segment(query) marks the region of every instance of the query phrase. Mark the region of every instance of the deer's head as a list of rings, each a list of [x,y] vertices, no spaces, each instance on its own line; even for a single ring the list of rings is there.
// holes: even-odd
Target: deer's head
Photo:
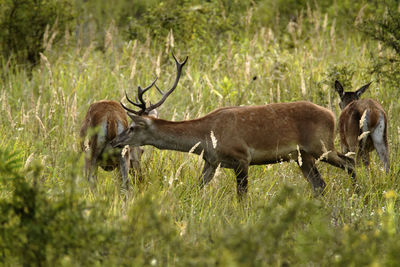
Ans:
[[[139,146],[145,144],[147,139],[151,137],[152,118],[150,116],[155,113],[155,109],[162,105],[170,94],[175,90],[180,79],[181,74],[183,66],[187,63],[188,56],[184,61],[180,63],[172,53],[172,55],[176,63],[177,73],[175,81],[172,87],[168,91],[164,93],[156,84],[157,78],[148,86],[143,89],[138,85],[138,94],[136,98],[136,102],[129,98],[126,92],[125,93],[127,101],[136,107],[141,108],[138,110],[134,110],[125,106],[123,103],[121,103],[122,107],[126,110],[128,115],[132,120],[132,122],[130,126],[113,140],[110,144],[114,147],[120,147],[126,145]],[[143,98],[143,94],[154,86],[160,92],[162,96],[161,100],[154,104],[147,105]]]
[[[353,101],[358,100],[363,93],[365,92],[372,82],[369,83],[363,86],[354,92],[345,92],[342,85],[341,85],[339,81],[336,80],[335,83],[335,89],[338,94],[339,94],[340,98],[341,101],[340,101],[339,105],[342,111],[348,104],[349,104]]]

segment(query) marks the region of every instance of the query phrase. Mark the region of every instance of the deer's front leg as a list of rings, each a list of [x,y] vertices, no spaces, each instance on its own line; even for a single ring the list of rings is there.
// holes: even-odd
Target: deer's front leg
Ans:
[[[97,177],[97,159],[95,158],[86,157],[85,160],[85,175],[88,180],[89,183],[93,185],[96,183]]]
[[[98,158],[99,158],[101,154],[101,150],[98,149],[97,150],[95,146],[93,149],[89,149],[89,150],[85,152],[85,175],[92,187],[96,184],[97,180],[97,170]]]
[[[126,152],[121,154],[119,158],[119,164],[122,180],[122,186],[123,188],[127,188],[128,186],[128,175],[130,167],[130,152],[128,149]]]
[[[140,182],[143,180],[141,172],[141,167],[140,163],[142,155],[144,151],[141,147],[130,147],[130,172],[132,176],[136,181]]]
[[[202,189],[207,183],[211,181],[215,174],[216,168],[216,167],[212,165],[207,161],[205,160],[204,166],[200,178],[199,184]]]

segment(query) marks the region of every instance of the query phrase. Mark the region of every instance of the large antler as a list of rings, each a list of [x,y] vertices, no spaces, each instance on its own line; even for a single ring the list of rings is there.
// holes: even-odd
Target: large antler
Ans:
[[[123,104],[121,103],[122,107],[129,112],[133,113],[137,115],[148,115],[150,111],[155,109],[163,104],[167,98],[175,89],[180,79],[181,74],[183,66],[186,64],[188,57],[186,57],[184,61],[182,63],[178,62],[178,61],[173,53],[172,54],[172,55],[176,63],[177,73],[175,81],[172,87],[165,93],[162,92],[159,87],[155,84],[158,78],[158,77],[147,87],[143,89],[139,86],[138,87],[138,95],[136,99],[139,103],[133,101],[128,97],[126,91],[125,93],[126,97],[129,102],[135,106],[140,108],[140,110],[136,111],[127,107]],[[150,106],[146,108],[146,103],[143,99],[143,94],[152,87],[155,85],[156,89],[162,94],[162,97],[160,101],[155,104],[150,104]]]
[[[152,87],[153,87],[158,78],[157,76],[154,81],[148,86],[146,88],[142,89],[141,86],[138,86],[138,95],[136,99],[137,102],[139,98],[140,103],[137,103],[131,100],[128,96],[125,90],[125,94],[127,101],[132,104],[135,106],[140,108],[140,110],[138,111],[136,111],[127,107],[121,102],[120,102],[123,108],[128,111],[137,115],[149,114],[147,113],[146,112],[146,103],[143,99],[143,94]]]

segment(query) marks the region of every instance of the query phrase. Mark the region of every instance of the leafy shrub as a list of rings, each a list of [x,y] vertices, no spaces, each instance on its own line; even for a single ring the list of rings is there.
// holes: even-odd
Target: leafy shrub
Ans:
[[[222,40],[226,37],[226,33],[233,32],[243,32],[244,26],[243,11],[249,7],[249,3],[245,3],[237,0],[233,1],[220,1],[216,0],[204,2],[205,1],[196,1],[180,0],[178,1],[169,0],[165,1],[161,1],[155,5],[150,7],[139,17],[131,16],[129,24],[128,33],[130,39],[140,39],[144,40],[149,32],[152,39],[164,41],[172,30],[174,39],[178,44],[185,44],[193,42],[200,43],[207,43],[211,41]]]
[[[71,4],[66,0],[6,0],[1,2],[0,7],[0,53],[7,58],[13,55],[21,63],[27,62],[34,65],[38,63],[39,58],[39,53],[44,51],[44,39],[47,27],[54,27],[54,31],[51,34],[58,32],[54,37],[48,36],[46,42],[50,41],[54,42],[58,40],[73,19],[74,15]]]
[[[360,30],[367,36],[379,42],[383,47],[379,53],[375,52],[371,53],[372,65],[371,72],[375,74],[380,79],[395,87],[400,87],[400,29],[400,14],[396,8],[398,4],[395,2],[389,1],[384,7],[384,11],[378,12],[372,17],[364,21],[360,26]]]
[[[0,195],[0,256],[0,262],[14,265],[19,264],[26,266],[44,266],[56,265],[68,259],[87,265],[97,260],[105,244],[111,244],[112,231],[106,231],[99,222],[104,221],[104,216],[95,209],[88,209],[84,202],[79,200],[73,190],[56,198],[50,198],[41,188],[37,182],[40,176],[41,167],[37,165],[29,171],[21,170],[22,162],[20,155],[8,149],[0,149]],[[31,175],[32,180],[28,181]]]
[[[318,203],[313,201],[307,200],[297,195],[292,187],[284,187],[268,205],[258,207],[258,213],[260,217],[255,224],[248,228],[248,225],[242,226],[235,225],[235,228],[230,231],[225,231],[219,240],[219,244],[231,253],[220,255],[221,262],[227,261],[227,255],[243,266],[280,265],[294,264],[296,261],[291,262],[295,257],[295,234],[299,228],[307,227],[311,221],[316,218],[312,214],[318,214]]]
[[[345,88],[352,88],[352,84],[351,82],[355,72],[354,67],[350,64],[335,64],[329,68],[325,74],[325,78],[324,82],[332,88],[334,88],[334,84],[335,80],[339,80],[344,87]]]

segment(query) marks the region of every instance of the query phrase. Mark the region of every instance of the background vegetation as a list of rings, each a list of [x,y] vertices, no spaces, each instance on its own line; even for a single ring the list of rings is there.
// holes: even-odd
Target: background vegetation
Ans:
[[[326,1],[261,0],[247,1],[209,0],[128,1],[4,0],[0,2],[0,122],[0,266],[143,266],[208,266],[212,265],[229,266],[309,265],[342,266],[380,265],[397,266],[400,262],[399,183],[399,101],[400,18],[398,1]],[[375,153],[370,168],[357,167],[360,192],[353,192],[348,175],[321,162],[317,165],[328,186],[324,196],[314,198],[309,185],[294,162],[250,168],[250,187],[247,200],[241,203],[236,202],[234,174],[228,170],[220,170],[212,182],[202,191],[196,185],[203,161],[197,156],[146,147],[142,164],[145,181],[138,185],[132,184],[129,191],[121,191],[117,174],[100,171],[96,190],[92,192],[83,176],[83,159],[78,146],[78,130],[90,103],[102,99],[121,100],[125,89],[134,96],[137,85],[147,85],[157,74],[160,87],[167,88],[174,78],[175,72],[171,50],[180,58],[189,57],[179,86],[159,111],[160,117],[175,120],[195,118],[222,106],[261,104],[305,99],[329,108],[339,115],[338,100],[332,86],[335,79],[339,79],[347,90],[353,90],[370,81],[374,81],[365,96],[380,100],[388,114],[391,169],[386,175]],[[155,90],[147,95],[154,102],[159,96]]]

